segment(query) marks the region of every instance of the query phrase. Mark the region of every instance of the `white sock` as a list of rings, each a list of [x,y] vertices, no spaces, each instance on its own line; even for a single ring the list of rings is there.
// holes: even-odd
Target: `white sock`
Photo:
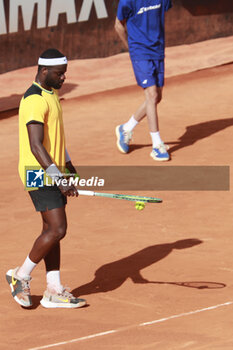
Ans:
[[[28,255],[22,266],[18,269],[17,274],[19,277],[24,278],[30,276],[31,273],[36,266],[37,264],[31,261],[31,260]]]
[[[138,123],[135,119],[134,116],[134,114],[124,125],[123,123],[123,129],[126,131],[131,132],[135,127]]]
[[[162,143],[162,139],[161,141],[159,130],[158,132],[150,132],[150,133],[152,140],[152,147],[154,148],[161,144]]]
[[[49,287],[56,290],[56,292],[61,293],[63,289],[63,287],[61,283],[60,276],[60,271],[58,270],[54,270],[52,271],[47,271],[46,275],[47,283],[48,287]]]

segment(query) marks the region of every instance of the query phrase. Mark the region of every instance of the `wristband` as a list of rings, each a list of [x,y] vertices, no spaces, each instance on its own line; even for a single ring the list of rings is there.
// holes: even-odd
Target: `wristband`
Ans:
[[[52,163],[45,171],[47,175],[51,177],[53,181],[58,180],[63,177],[62,173],[60,171],[54,163]]]

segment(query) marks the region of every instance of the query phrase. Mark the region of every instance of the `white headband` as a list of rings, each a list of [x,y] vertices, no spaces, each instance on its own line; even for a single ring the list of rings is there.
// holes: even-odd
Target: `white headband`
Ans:
[[[68,62],[66,57],[64,56],[65,57],[55,58],[43,58],[39,57],[38,64],[38,65],[45,66],[50,66],[63,65],[68,63],[66,62]]]

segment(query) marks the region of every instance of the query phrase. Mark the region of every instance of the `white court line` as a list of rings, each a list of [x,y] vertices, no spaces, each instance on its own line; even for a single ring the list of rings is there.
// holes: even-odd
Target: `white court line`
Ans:
[[[62,345],[64,345],[90,339],[108,335],[110,334],[117,333],[135,328],[140,327],[144,327],[146,326],[164,322],[173,319],[191,315],[199,313],[216,309],[225,306],[232,305],[233,301],[229,301],[221,304],[219,304],[201,309],[199,309],[192,311],[174,315],[167,317],[147,322],[141,323],[137,325],[133,325],[119,328],[114,330],[111,330],[86,336],[62,342],[50,344],[38,347],[27,349],[30,350],[39,350],[46,349]]]

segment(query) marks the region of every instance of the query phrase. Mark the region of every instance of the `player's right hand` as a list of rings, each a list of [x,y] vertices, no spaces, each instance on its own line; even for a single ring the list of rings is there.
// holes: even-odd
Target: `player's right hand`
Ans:
[[[74,185],[67,185],[65,186],[61,184],[58,186],[63,195],[67,196],[71,196],[74,197],[74,196],[78,197],[79,193],[78,195],[78,190],[76,189]]]

